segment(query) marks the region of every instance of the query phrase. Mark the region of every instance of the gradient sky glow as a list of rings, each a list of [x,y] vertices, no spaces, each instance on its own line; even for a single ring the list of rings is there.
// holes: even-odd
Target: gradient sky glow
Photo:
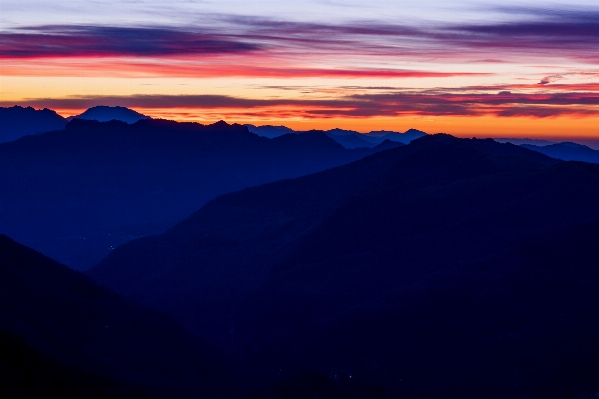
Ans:
[[[339,127],[365,131],[382,129],[403,130],[413,127],[430,132],[446,132],[461,136],[479,136],[571,138],[599,138],[599,7],[596,0],[561,3],[509,1],[384,1],[380,0],[213,1],[80,1],[0,0],[0,106],[27,105],[52,108],[68,116],[94,105],[124,105],[154,117],[211,122],[221,119],[238,123],[283,124],[298,129]]]

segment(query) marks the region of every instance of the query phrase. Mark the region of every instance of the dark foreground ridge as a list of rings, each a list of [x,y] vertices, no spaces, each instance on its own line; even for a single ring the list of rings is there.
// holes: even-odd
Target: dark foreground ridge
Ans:
[[[188,216],[208,201],[221,194],[281,179],[304,175],[347,163],[377,152],[380,148],[347,150],[320,131],[298,135],[287,135],[270,140],[250,133],[246,127],[222,122],[206,126],[195,123],[180,123],[162,120],[140,120],[133,124],[116,121],[102,122],[75,119],[66,125],[66,129],[28,137],[0,145],[0,231],[76,269],[88,269],[108,254],[112,248],[133,238],[161,233],[176,222]]]
[[[598,254],[595,248],[599,233],[599,165],[576,162],[562,162],[511,144],[500,144],[492,140],[458,139],[445,134],[419,138],[409,145],[382,152],[350,164],[300,178],[281,181],[220,196],[162,235],[136,240],[116,249],[88,274],[99,282],[117,291],[170,314],[204,338],[226,350],[277,382],[258,397],[282,397],[294,386],[317,396],[331,382],[365,388],[365,397],[442,398],[582,398],[599,391],[599,347]]]
[[[169,317],[145,309],[97,285],[87,277],[13,241],[4,235],[0,236],[0,397],[7,398],[186,398],[204,397],[211,398],[230,397],[243,383],[217,352],[189,333]]]

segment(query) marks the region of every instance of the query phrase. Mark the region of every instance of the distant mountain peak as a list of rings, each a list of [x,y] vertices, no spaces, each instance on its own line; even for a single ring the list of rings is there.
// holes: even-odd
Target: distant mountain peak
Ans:
[[[39,134],[50,131],[63,129],[66,123],[65,119],[54,111],[46,108],[37,110],[30,106],[24,107],[17,105],[10,107],[0,107],[0,139],[0,143],[5,142],[13,141],[27,135]]]
[[[577,148],[589,148],[589,147],[584,145],[573,142],[562,142],[558,144],[566,147]]]
[[[151,118],[128,108],[120,106],[108,106],[100,105],[87,109],[86,111],[79,115],[68,118],[68,120],[77,119],[96,120],[100,122],[105,122],[113,120],[119,120],[131,124],[143,119],[151,119]]]
[[[220,120],[208,126],[211,126],[217,128],[222,127],[226,127],[230,126],[227,122],[223,120]]]
[[[426,132],[413,128],[411,128],[404,132],[404,134],[408,134],[408,133],[412,134],[417,133],[425,135],[427,134]]]

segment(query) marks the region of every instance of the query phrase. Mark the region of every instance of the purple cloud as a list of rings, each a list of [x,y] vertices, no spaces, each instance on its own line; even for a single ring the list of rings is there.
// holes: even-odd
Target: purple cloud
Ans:
[[[30,99],[29,104],[38,107],[61,109],[82,109],[97,105],[119,105],[142,109],[167,109],[171,108],[202,109],[219,109],[235,111],[252,110],[257,113],[274,112],[281,112],[313,118],[324,117],[367,117],[413,115],[440,116],[491,115],[507,117],[514,116],[545,117],[564,115],[599,115],[599,93],[580,93],[576,92],[523,94],[504,91],[499,94],[486,93],[482,94],[474,94],[438,91],[434,94],[412,91],[346,95],[340,96],[334,99],[256,99],[217,95],[151,95],[80,97],[61,99]],[[15,105],[0,103],[5,106]]]
[[[245,42],[219,35],[213,35],[196,31],[156,27],[130,27],[90,26],[41,26],[24,29],[16,32],[8,32],[0,33],[0,58],[64,57],[68,56],[87,57],[110,56],[164,56],[190,54],[215,54],[240,53],[254,51],[260,48],[258,44]]]

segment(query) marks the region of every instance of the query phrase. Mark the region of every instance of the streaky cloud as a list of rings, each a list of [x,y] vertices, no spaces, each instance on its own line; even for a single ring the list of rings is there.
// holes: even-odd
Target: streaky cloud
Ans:
[[[438,92],[434,94],[426,92],[388,92],[344,95],[329,99],[280,98],[272,99],[246,98],[222,95],[144,95],[122,96],[86,96],[52,99],[29,99],[28,103],[37,107],[45,107],[57,109],[85,109],[99,104],[124,106],[140,109],[182,109],[211,112],[218,109],[225,114],[263,116],[318,118],[337,117],[386,117],[415,115],[419,116],[485,116],[510,117],[519,116],[541,118],[569,115],[577,117],[599,115],[599,93],[588,92],[518,93],[504,90],[498,93]]]
[[[526,58],[553,58],[557,57],[598,62],[597,43],[599,39],[599,9],[573,12],[560,19],[555,11],[536,14],[528,13],[525,19],[507,22],[490,21],[478,23],[416,25],[375,21],[359,21],[327,24],[274,20],[263,18],[224,17],[220,23],[209,27],[135,26],[128,27],[89,25],[56,25],[27,27],[0,33],[0,59],[19,59],[53,57],[154,57],[159,58],[196,57],[204,55],[223,55],[252,54],[256,57],[270,57],[276,54],[282,59],[291,60],[300,53],[303,61],[317,60],[324,54],[332,61],[351,55],[360,59],[364,57],[398,57],[402,59],[429,57],[443,63],[448,59],[487,64],[512,62]]]
[[[240,53],[258,50],[261,46],[256,43],[249,43],[219,35],[215,35],[189,29],[185,30],[168,27],[118,27],[108,26],[68,25],[66,26],[43,26],[24,28],[16,31],[0,33],[0,58],[80,57],[135,56],[155,57],[188,54],[209,54]]]

